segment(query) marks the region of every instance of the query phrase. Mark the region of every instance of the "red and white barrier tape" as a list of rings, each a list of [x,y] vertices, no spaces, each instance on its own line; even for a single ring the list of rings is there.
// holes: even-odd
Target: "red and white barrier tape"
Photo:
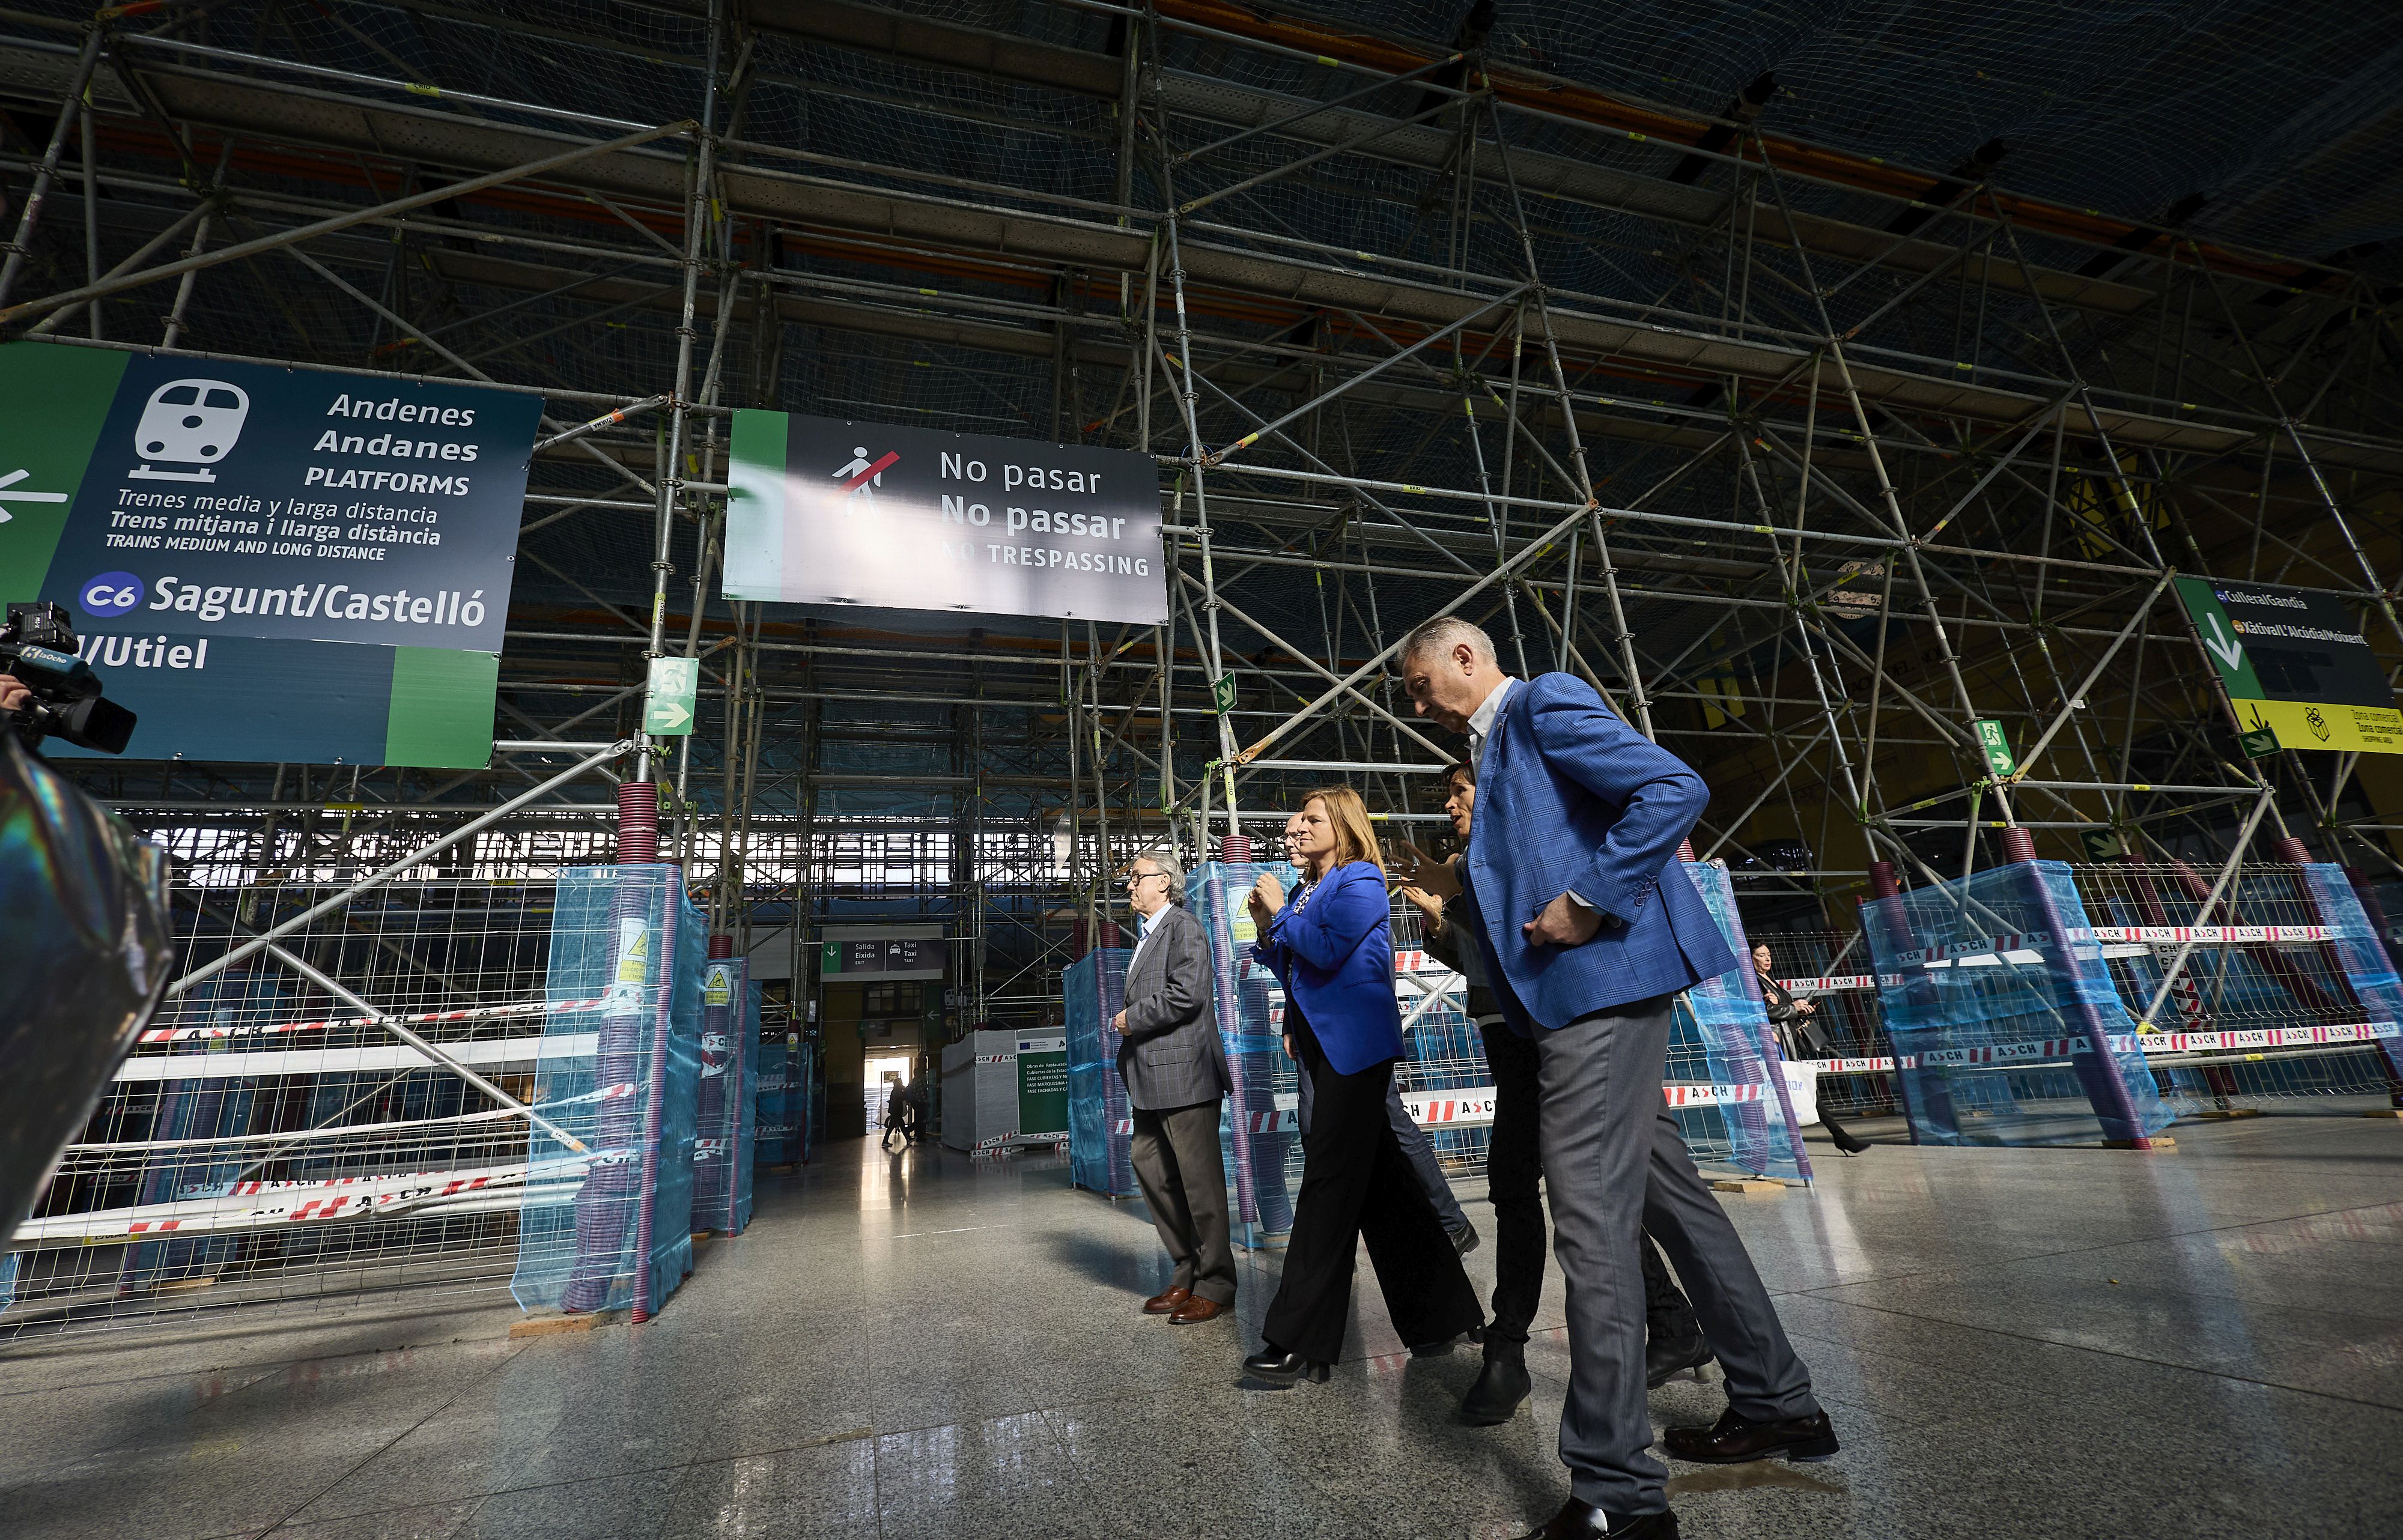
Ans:
[[[24,1249],[64,1241],[103,1245],[126,1240],[270,1228],[275,1225],[368,1218],[489,1189],[523,1186],[529,1167],[518,1163],[459,1171],[418,1172],[308,1182],[242,1182],[228,1193],[125,1208],[30,1219],[11,1237],[11,1244]]]
[[[2138,1047],[2148,1056],[2197,1051],[2357,1044],[2398,1037],[2403,1031],[2393,1021],[2207,1032],[2147,1034],[2132,1038],[2112,1037],[2115,1050],[2124,1042]]]
[[[2223,926],[2095,926],[2090,931],[2093,939],[2103,942],[2122,943],[2224,945],[2254,942],[2285,943],[2325,942],[2338,938],[2329,926],[2313,925]]]
[[[137,1041],[147,1044],[279,1034],[375,1025],[378,1020],[363,1016],[313,1020],[242,1026],[193,1026],[146,1030]],[[594,1010],[607,1003],[607,997],[559,1002],[534,1002],[442,1011],[384,1016],[382,1020],[412,1025]]]
[[[1498,1093],[1493,1086],[1463,1089],[1403,1092],[1403,1102],[1414,1120],[1424,1125],[1438,1127],[1489,1124],[1493,1122]]]
[[[1778,983],[1789,992],[1799,995],[1812,995],[1850,991],[1871,990],[1877,987],[1877,980],[1874,975],[1846,975],[1778,979]]]
[[[1934,947],[1921,947],[1893,959],[1896,968],[1923,968],[1929,964],[1939,964],[1966,956],[2010,956],[2021,951],[2036,961],[2044,961],[2037,948],[2053,944],[2049,935],[2001,935],[1997,937],[1979,937],[1973,942],[1937,942]],[[2074,942],[2083,937],[2083,933],[2073,929],[2068,937]]]
[[[1743,1085],[1670,1084],[1662,1087],[1665,1103],[1671,1107],[1740,1104],[1763,1101],[1767,1087],[1759,1084]]]
[[[352,1047],[172,1054],[131,1057],[119,1065],[113,1078],[119,1083],[278,1075],[390,1072],[437,1067],[434,1061],[408,1045],[396,1043]],[[479,1069],[532,1069],[544,1058],[590,1057],[598,1050],[597,1032],[501,1039],[455,1041],[441,1045],[450,1057]]]

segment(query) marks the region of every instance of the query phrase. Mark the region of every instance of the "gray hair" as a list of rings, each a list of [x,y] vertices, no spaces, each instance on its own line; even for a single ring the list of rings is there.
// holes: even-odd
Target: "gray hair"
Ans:
[[[1452,648],[1464,644],[1467,645],[1478,661],[1491,665],[1497,664],[1496,653],[1491,636],[1480,627],[1455,615],[1445,615],[1422,623],[1405,637],[1396,654],[1397,661],[1406,666],[1414,659],[1431,650],[1440,649],[1448,653]]]
[[[1134,860],[1150,860],[1169,881],[1169,895],[1172,902],[1183,904],[1185,896],[1185,869],[1173,849],[1161,845],[1139,852]]]

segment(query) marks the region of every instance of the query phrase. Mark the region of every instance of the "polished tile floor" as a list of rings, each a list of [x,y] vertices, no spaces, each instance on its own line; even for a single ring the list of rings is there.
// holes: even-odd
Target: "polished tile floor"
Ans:
[[[704,1249],[697,1274],[654,1323],[511,1340],[512,1311],[490,1296],[234,1311],[180,1325],[0,1346],[0,1535],[150,1540],[272,1533],[280,1540],[682,1537],[1505,1536],[1551,1511],[1565,1489],[1553,1449],[1567,1351],[1556,1329],[1537,1335],[1534,1406],[1502,1428],[1465,1429],[1452,1420],[1475,1358],[1409,1358],[1369,1291],[1333,1382],[1267,1393],[1239,1389],[1237,1366],[1275,1283],[1275,1256],[1248,1256],[1238,1322],[1179,1329],[1134,1311],[1165,1266],[1140,1209],[1074,1191],[1054,1156],[977,1160],[926,1147],[888,1156],[857,1142],[792,1178],[764,1182],[751,1233]],[[1923,1150],[1890,1145],[1846,1161],[1822,1145],[1816,1189],[1727,1199],[1847,1446],[1827,1464],[1671,1469],[1688,1535],[2144,1536],[2403,1535],[2403,1125],[2282,1117],[2178,1130],[2175,1152]],[[1680,1381],[1651,1398],[1661,1423],[1715,1416],[1719,1389]],[[1538,1328],[1560,1323],[1557,1276]],[[1469,1259],[1490,1285],[1491,1247]]]

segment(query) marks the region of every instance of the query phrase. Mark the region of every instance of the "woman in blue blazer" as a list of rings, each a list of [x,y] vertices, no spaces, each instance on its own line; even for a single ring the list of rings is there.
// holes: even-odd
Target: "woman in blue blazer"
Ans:
[[[1259,935],[1254,952],[1285,987],[1285,1031],[1302,1074],[1311,1077],[1314,1110],[1303,1138],[1305,1163],[1281,1285],[1263,1323],[1264,1349],[1244,1361],[1246,1373],[1270,1380],[1324,1380],[1340,1353],[1347,1322],[1356,1245],[1365,1240],[1395,1326],[1406,1345],[1442,1345],[1481,1325],[1480,1307],[1453,1244],[1392,1131],[1384,1108],[1394,1062],[1403,1054],[1382,855],[1361,799],[1348,786],[1316,791],[1305,801],[1293,844],[1304,879],[1289,899],[1274,875],[1263,874],[1247,902]]]

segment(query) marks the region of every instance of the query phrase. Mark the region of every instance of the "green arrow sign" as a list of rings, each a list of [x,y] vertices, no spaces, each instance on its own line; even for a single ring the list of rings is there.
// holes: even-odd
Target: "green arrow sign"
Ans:
[[[1230,674],[1222,674],[1213,682],[1213,692],[1216,714],[1223,715],[1231,713],[1236,702],[1237,689],[1235,677]]]
[[[2011,775],[2017,767],[2006,736],[2003,724],[1999,720],[1984,719],[1974,723],[1979,743],[1993,775],[1998,779]]]
[[[2268,697],[2236,627],[2208,579],[2178,576],[2174,582],[2202,642],[2219,672],[2229,695],[2235,700],[2261,700]]]
[[[692,732],[700,664],[697,659],[657,658],[650,660],[643,730],[653,736],[688,735]]]

